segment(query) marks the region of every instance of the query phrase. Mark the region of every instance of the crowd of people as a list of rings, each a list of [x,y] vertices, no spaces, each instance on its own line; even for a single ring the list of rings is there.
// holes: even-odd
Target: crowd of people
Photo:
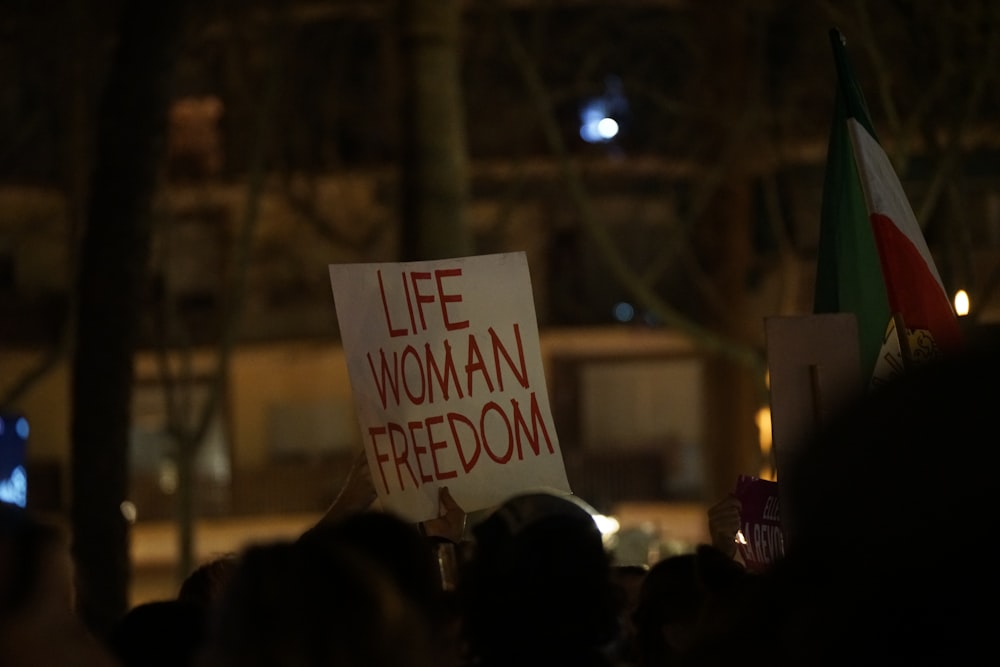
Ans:
[[[712,527],[713,543],[641,568],[614,562],[590,513],[571,497],[542,493],[516,494],[472,526],[444,488],[440,518],[417,525],[369,506],[373,496],[363,464],[354,469],[338,499],[319,523],[298,538],[258,543],[198,566],[172,598],[130,608],[106,637],[93,636],[73,614],[71,565],[65,535],[19,507],[0,506],[0,666],[71,665],[106,667],[511,667],[653,667],[751,664],[786,665],[977,665],[990,654],[996,584],[989,506],[998,473],[995,416],[1000,353],[993,345],[979,347],[923,365],[861,397],[812,437],[780,479],[787,501],[795,505],[784,555],[766,572],[750,572],[733,557],[731,528]]]

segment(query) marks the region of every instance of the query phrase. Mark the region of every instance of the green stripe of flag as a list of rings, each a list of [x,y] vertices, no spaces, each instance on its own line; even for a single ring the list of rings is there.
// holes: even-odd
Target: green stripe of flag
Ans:
[[[863,95],[856,81],[839,30],[831,32],[839,83],[836,96],[834,117],[830,133],[822,201],[820,232],[814,300],[814,313],[853,312],[857,318],[862,376],[867,381],[872,375],[890,317],[890,310],[878,254],[847,125],[848,118],[854,118],[874,136]]]

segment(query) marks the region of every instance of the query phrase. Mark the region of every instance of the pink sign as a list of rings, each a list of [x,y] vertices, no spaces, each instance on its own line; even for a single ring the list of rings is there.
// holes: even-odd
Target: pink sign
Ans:
[[[737,542],[740,555],[749,570],[759,572],[767,568],[784,554],[784,536],[781,525],[778,491],[778,486],[776,482],[742,474],[738,479],[735,495],[741,504],[740,519],[740,531],[742,539],[738,535]]]

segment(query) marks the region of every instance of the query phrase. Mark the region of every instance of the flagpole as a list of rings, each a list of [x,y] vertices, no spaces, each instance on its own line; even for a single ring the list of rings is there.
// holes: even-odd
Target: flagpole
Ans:
[[[892,315],[895,326],[895,332],[902,358],[904,370],[910,370],[913,366],[913,357],[910,345],[908,332],[902,314],[897,312]]]
[[[871,121],[867,103],[865,97],[855,74],[853,66],[846,48],[847,39],[839,29],[833,28],[830,32],[830,39],[836,68],[838,75],[837,79],[848,114],[862,124],[876,142],[880,141]]]

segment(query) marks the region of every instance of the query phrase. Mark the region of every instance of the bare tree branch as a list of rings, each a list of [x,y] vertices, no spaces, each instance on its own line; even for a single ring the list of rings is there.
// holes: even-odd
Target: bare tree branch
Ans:
[[[331,219],[316,205],[315,198],[316,194],[314,185],[311,180],[307,185],[308,192],[304,194],[297,190],[287,175],[279,181],[280,195],[297,216],[298,220],[304,223],[322,239],[332,244],[353,250],[365,252],[371,249],[385,233],[386,227],[385,223],[373,225],[362,235],[353,237],[340,231],[337,221]]]
[[[758,350],[739,341],[727,338],[692,321],[660,298],[651,287],[628,264],[616,248],[608,230],[597,218],[583,185],[577,166],[571,158],[563,140],[549,102],[545,86],[532,61],[522,46],[508,17],[499,12],[499,20],[508,48],[537,109],[548,144],[558,162],[571,197],[578,210],[584,228],[594,241],[602,260],[620,285],[636,297],[637,301],[654,313],[664,322],[673,326],[702,348],[746,365],[763,377],[764,361]]]

